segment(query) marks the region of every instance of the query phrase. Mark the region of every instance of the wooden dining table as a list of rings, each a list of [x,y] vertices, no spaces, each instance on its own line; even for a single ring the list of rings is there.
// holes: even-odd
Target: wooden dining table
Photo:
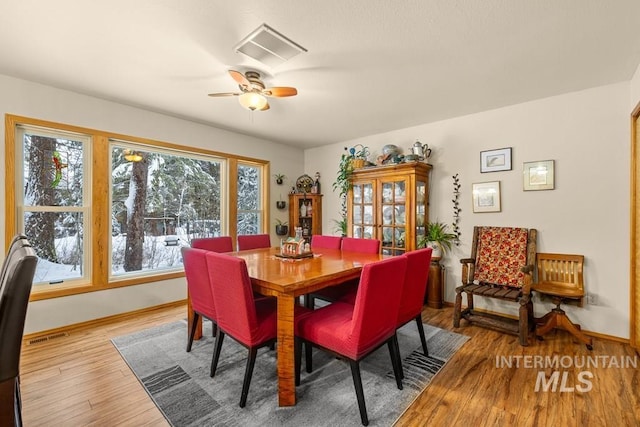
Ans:
[[[351,279],[359,278],[363,265],[389,257],[384,255],[349,252],[343,252],[337,249],[315,249],[313,257],[293,260],[280,258],[275,255],[280,253],[280,248],[263,248],[227,253],[245,260],[254,291],[267,296],[277,297],[277,352],[278,394],[279,406],[292,406],[296,404],[294,348],[294,312],[300,296],[327,287],[340,284]],[[189,331],[193,322],[193,313],[189,302],[188,307]],[[202,334],[200,329],[196,338]]]

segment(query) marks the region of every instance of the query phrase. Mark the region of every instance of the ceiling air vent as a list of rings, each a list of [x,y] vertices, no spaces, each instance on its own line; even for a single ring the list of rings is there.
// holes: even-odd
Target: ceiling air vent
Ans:
[[[258,28],[246,37],[234,48],[236,52],[242,53],[258,61],[271,67],[277,66],[285,62],[298,54],[307,50],[276,31],[264,23]]]

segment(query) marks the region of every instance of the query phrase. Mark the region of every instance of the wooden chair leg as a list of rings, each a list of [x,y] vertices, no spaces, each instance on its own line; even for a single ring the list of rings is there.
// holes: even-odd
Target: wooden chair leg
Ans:
[[[469,292],[467,292],[467,309],[469,310],[473,310],[474,306],[474,294]]]
[[[460,326],[461,311],[462,295],[462,289],[460,288],[456,288],[456,293],[454,307],[454,313],[453,326],[457,328],[458,327]]]
[[[521,301],[519,311],[519,340],[521,346],[528,346],[529,322],[529,311],[527,306],[529,301]]]
[[[225,334],[219,327],[216,335],[216,339],[214,353],[212,360],[210,373],[210,377],[214,377],[216,372],[218,362]]]
[[[253,371],[257,354],[257,348],[252,346],[249,350],[243,385],[239,406],[243,408],[245,407]]]
[[[429,356],[428,351],[426,340],[424,332],[424,327],[423,327],[421,315],[419,314],[415,318],[420,337],[423,351],[424,355],[427,357]]]
[[[194,312],[193,317],[193,321],[191,329],[189,334],[187,347],[185,351],[190,352],[191,351],[192,345],[197,327],[198,325],[199,318],[199,314],[196,312]]]
[[[361,377],[360,373],[359,362],[350,360],[350,364],[354,386],[356,393],[360,413],[362,424],[367,427],[369,423],[365,403]]]
[[[557,318],[558,314],[554,309],[542,318],[540,319],[545,319],[545,323],[536,328],[535,336],[541,337],[549,332],[558,326]]]

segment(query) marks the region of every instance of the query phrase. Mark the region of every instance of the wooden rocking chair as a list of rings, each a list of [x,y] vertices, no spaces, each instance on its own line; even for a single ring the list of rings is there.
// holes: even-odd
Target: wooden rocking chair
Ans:
[[[504,227],[487,227],[475,226],[474,230],[471,257],[459,260],[462,264],[462,286],[456,288],[453,326],[459,327],[461,318],[479,325],[518,335],[521,346],[528,346],[528,336],[535,324],[533,318],[533,306],[531,300],[531,287],[535,262],[537,230],[533,229]],[[519,313],[518,320],[504,316],[487,313],[481,313],[474,310],[474,295],[514,302],[519,304]],[[467,294],[467,307],[462,311],[462,292]]]

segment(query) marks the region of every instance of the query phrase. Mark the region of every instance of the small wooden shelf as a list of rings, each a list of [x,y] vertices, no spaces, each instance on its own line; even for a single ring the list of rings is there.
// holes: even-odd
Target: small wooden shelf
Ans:
[[[295,227],[302,227],[303,231],[302,237],[309,241],[312,235],[318,234],[322,234],[322,194],[312,194],[296,193],[289,195],[289,236],[295,236]],[[304,203],[305,210],[311,208],[312,215],[301,215],[301,208]]]

